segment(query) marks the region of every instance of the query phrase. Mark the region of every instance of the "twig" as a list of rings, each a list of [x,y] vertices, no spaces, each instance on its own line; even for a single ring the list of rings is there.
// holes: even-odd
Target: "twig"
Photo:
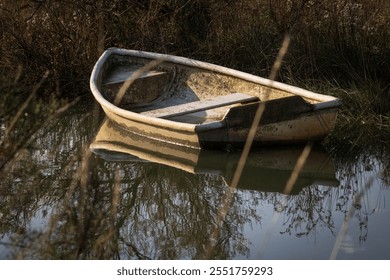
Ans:
[[[150,70],[158,65],[164,61],[161,60],[153,60],[136,71],[125,81],[119,90],[114,100],[113,104],[117,106],[120,103],[129,87],[133,84],[134,81],[142,76],[142,74]]]
[[[309,142],[305,147],[297,161],[297,162],[288,180],[284,189],[283,194],[287,195],[291,193],[293,189],[293,187],[310,153],[312,148],[313,144],[312,142]]]
[[[233,201],[233,199],[247,159],[258,127],[263,113],[265,109],[265,102],[260,102],[251,125],[246,141],[237,166],[231,183],[227,193],[222,200],[221,208],[219,208],[216,223],[205,247],[205,251],[204,258],[209,259],[211,255],[214,248],[214,244],[217,239],[219,235],[222,224],[225,219],[229,209]],[[289,46],[290,40],[290,36],[286,35],[270,73],[269,79],[273,82],[276,78],[284,57],[287,52]],[[267,91],[266,95],[266,99],[268,99],[269,93],[272,89],[272,82]]]
[[[243,151],[240,157],[237,168],[233,177],[231,187],[236,188],[238,184],[240,178],[246,161],[248,157],[256,132],[260,122],[261,118],[266,106],[264,102],[260,102],[255,115],[246,141],[244,146]],[[286,35],[283,42],[282,46],[272,67],[269,79],[273,82],[276,78],[284,57],[287,52],[289,46],[290,40],[290,36]],[[266,95],[266,99],[268,99],[271,90],[272,84],[271,84],[267,91]]]
[[[45,121],[42,126],[29,136],[25,142],[18,145],[12,152],[7,155],[7,158],[0,162],[0,170],[2,170],[9,161],[12,160],[19,150],[23,147],[30,145],[32,141],[36,139],[35,137],[37,136],[42,127],[46,127],[48,123],[49,123],[71,107],[77,103],[80,99],[81,98],[77,98],[71,102],[66,104],[58,109],[57,110],[57,111],[48,118]]]
[[[49,70],[48,72],[47,70],[41,79],[38,84],[35,85],[32,91],[29,96],[22,105],[18,111],[15,115],[7,129],[6,128],[5,134],[3,140],[0,142],[0,146],[3,145],[10,132],[11,132],[22,114],[24,112],[28,105],[36,94],[38,90],[47,78],[49,74]]]
[[[341,244],[343,240],[346,235],[348,228],[349,222],[352,218],[354,214],[356,209],[354,206],[359,203],[361,199],[365,192],[369,189],[373,182],[375,176],[371,176],[367,182],[364,188],[359,192],[351,206],[347,214],[344,219],[343,223],[336,240],[330,256],[330,260],[335,260],[337,256],[341,246]]]
[[[312,148],[313,144],[314,143],[310,142],[304,148],[295,165],[293,171],[292,171],[284,189],[283,192],[284,195],[289,195],[293,189],[293,185],[294,186],[303,167],[306,162]],[[276,212],[273,216],[259,248],[260,259],[266,250],[266,247],[272,237],[272,234],[280,217],[280,212]],[[286,197],[283,197],[282,202],[283,206],[287,204]]]

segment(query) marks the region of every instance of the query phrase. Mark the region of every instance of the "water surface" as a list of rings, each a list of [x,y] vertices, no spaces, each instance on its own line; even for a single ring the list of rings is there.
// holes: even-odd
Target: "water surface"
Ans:
[[[21,149],[15,158],[1,171],[0,194],[0,258],[7,259],[201,259],[384,259],[390,259],[390,225],[388,201],[390,197],[388,159],[383,153],[363,152],[356,154],[327,151],[324,147],[316,145],[310,154],[290,194],[285,194],[284,189],[303,147],[289,147],[252,150],[237,188],[230,188],[240,152],[202,152],[163,145],[137,137],[119,129],[109,122],[103,122],[103,112],[98,116],[92,106],[78,106],[41,130],[28,147]]]

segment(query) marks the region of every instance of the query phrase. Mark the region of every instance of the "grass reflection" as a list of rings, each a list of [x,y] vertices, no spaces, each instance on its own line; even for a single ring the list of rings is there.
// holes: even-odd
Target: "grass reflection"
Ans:
[[[95,135],[97,121],[92,111],[74,108],[56,123],[39,132],[38,136],[16,156],[8,167],[1,170],[0,197],[0,216],[1,247],[7,258],[18,259],[202,259],[206,252],[205,246],[218,221],[218,208],[228,193],[239,155],[232,152],[221,154],[210,153],[193,155],[192,162],[193,166],[173,165],[149,162],[123,153],[112,157],[91,153],[88,146]],[[359,227],[360,242],[367,242],[370,215],[377,215],[378,204],[368,204],[369,193],[365,193],[359,203],[355,203],[357,195],[362,189],[369,173],[376,174],[388,167],[388,161],[378,161],[378,155],[365,156],[362,152],[359,157],[333,149],[334,167],[328,153],[314,148],[301,172],[291,195],[282,195],[283,189],[302,150],[280,149],[255,150],[250,153],[229,209],[221,225],[219,234],[214,241],[210,259],[256,258],[259,248],[252,247],[254,240],[246,234],[247,227],[258,228],[258,238],[264,238],[269,213],[263,210],[265,205],[270,205],[275,213],[280,213],[281,227],[272,231],[273,236],[292,236],[298,239],[314,237],[319,238],[327,232],[336,240],[340,230],[339,215],[347,215],[349,209],[353,208],[357,219],[349,222]],[[385,191],[388,186],[387,175],[377,177]],[[138,145],[125,143],[133,152]],[[166,163],[172,163],[172,155]],[[267,257],[267,249],[262,256]]]

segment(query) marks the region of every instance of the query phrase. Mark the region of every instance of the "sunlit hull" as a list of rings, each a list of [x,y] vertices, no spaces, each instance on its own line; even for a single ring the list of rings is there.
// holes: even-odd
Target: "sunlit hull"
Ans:
[[[246,141],[255,115],[260,105],[262,112],[260,122],[256,124],[253,144],[258,146],[265,145],[294,144],[307,142],[311,140],[321,140],[329,134],[335,124],[339,100],[331,96],[319,94],[227,68],[186,58],[145,52],[119,49],[109,49],[101,57],[96,64],[92,73],[90,82],[92,93],[110,119],[133,133],[161,141],[196,148],[219,148],[242,147]],[[158,65],[129,82],[139,69],[152,61],[159,61]],[[121,90],[126,93],[117,105],[114,99]]]

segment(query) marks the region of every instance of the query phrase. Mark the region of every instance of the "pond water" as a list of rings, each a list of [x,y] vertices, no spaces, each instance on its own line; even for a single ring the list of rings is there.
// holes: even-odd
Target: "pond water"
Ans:
[[[248,259],[390,259],[390,212],[388,203],[390,199],[389,160],[383,151],[375,153],[370,150],[356,154],[345,152],[329,152],[319,144],[313,147],[290,193],[284,194],[286,184],[304,147],[291,147],[260,149],[251,151],[237,187],[231,187],[232,178],[240,156],[239,152],[196,151],[160,145],[122,131],[109,122],[103,120],[103,113],[91,105],[79,105],[41,130],[27,148],[21,149],[11,162],[0,171],[0,259]]]

